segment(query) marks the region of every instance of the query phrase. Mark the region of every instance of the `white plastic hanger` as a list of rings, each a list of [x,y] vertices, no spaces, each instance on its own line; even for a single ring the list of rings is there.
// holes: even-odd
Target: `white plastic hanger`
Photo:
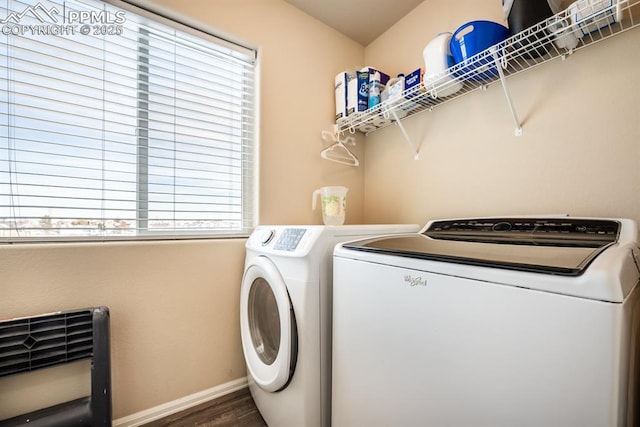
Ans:
[[[322,139],[332,144],[322,150],[320,154],[322,158],[339,163],[355,167],[359,166],[359,161],[355,155],[348,149],[346,145],[355,146],[355,139],[352,135],[343,140],[338,137],[338,132],[322,131]]]

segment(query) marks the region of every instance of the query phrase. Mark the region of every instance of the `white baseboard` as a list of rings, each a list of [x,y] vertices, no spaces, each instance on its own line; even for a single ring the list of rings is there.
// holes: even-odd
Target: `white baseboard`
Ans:
[[[188,396],[124,417],[113,421],[113,427],[136,427],[176,413],[212,400],[241,389],[247,387],[247,377],[238,379]]]

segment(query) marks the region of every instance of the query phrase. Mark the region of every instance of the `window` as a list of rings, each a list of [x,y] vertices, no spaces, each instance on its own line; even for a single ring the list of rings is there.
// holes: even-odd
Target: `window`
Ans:
[[[16,1],[0,0],[0,164],[0,242],[90,239],[95,240],[153,238],[178,238],[247,235],[253,226],[256,51],[184,26],[124,4],[89,0]]]

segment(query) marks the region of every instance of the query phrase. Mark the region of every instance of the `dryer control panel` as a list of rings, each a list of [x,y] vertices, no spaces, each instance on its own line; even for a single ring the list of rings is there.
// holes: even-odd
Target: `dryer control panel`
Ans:
[[[296,257],[306,256],[317,240],[321,237],[324,227],[311,225],[307,226],[285,226],[276,225],[272,226],[260,226],[252,234],[247,241],[246,245],[247,249],[254,250],[264,254],[276,254],[281,256]]]
[[[286,228],[279,237],[276,242],[274,246],[274,250],[291,251],[295,250],[303,237],[307,230],[304,228]]]

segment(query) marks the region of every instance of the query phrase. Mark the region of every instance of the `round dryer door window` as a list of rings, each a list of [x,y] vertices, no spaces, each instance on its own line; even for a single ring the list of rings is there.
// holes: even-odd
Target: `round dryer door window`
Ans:
[[[253,347],[262,362],[268,365],[272,365],[275,361],[280,347],[281,335],[280,317],[278,311],[278,307],[275,295],[268,282],[264,278],[260,277],[253,282],[249,291],[248,304],[248,315],[249,329]]]
[[[283,389],[288,383],[295,367],[297,344],[296,325],[291,303],[285,283],[275,265],[265,257],[257,257],[245,270],[242,284],[240,313],[242,344],[248,371],[255,383],[265,390],[274,392]]]

